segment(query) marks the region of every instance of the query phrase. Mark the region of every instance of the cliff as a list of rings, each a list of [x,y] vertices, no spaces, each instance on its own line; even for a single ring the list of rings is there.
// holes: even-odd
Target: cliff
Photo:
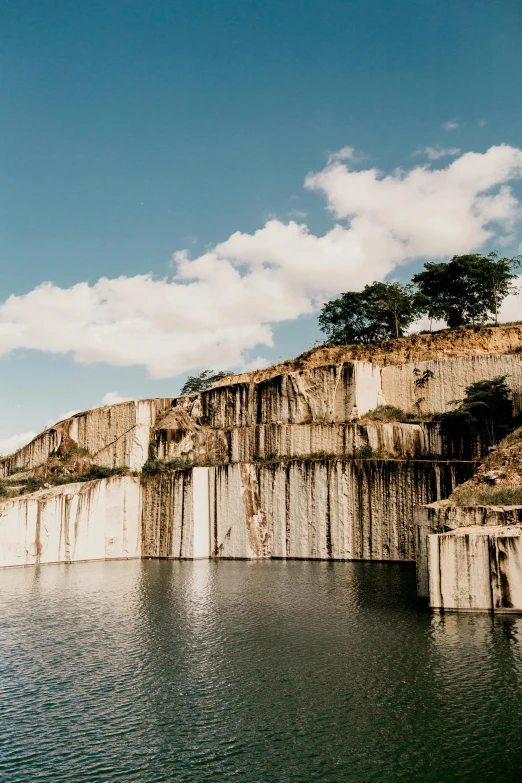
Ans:
[[[216,384],[216,387],[236,384],[240,382],[258,382],[272,378],[276,375],[354,360],[363,361],[379,366],[393,366],[451,358],[473,357],[487,355],[496,355],[522,352],[522,323],[485,327],[465,327],[431,333],[415,334],[408,337],[384,341],[379,345],[320,346],[303,353],[298,357],[264,369],[238,375],[227,376]]]
[[[443,533],[442,509],[456,505],[429,505],[449,497],[474,475],[485,448],[477,439],[443,439],[438,422],[428,420],[430,412],[446,410],[471,382],[506,374],[517,408],[522,397],[522,352],[522,326],[484,330],[424,335],[373,349],[321,349],[292,364],[226,381],[201,394],[123,403],[80,413],[44,431],[27,446],[0,461],[3,492],[13,495],[0,503],[0,565],[14,565],[109,557],[362,559],[412,561],[419,558],[419,584],[426,593],[428,536]],[[380,406],[400,407],[400,421],[378,421],[371,412]],[[429,368],[428,380],[420,389],[415,381]],[[45,487],[34,493],[35,481]],[[106,474],[99,480],[78,481]]]
[[[447,500],[417,508],[415,512],[418,594],[428,597],[432,608],[448,610],[467,610],[522,611],[522,427],[511,434],[492,452],[469,480],[459,485]]]

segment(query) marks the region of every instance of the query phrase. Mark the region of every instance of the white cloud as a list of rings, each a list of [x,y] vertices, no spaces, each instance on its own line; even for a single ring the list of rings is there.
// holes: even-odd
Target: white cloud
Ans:
[[[435,147],[426,146],[423,151],[427,156],[431,160],[436,160],[445,157],[453,157],[460,154],[461,150],[455,147],[442,148],[437,144]]]
[[[483,119],[480,119],[478,122],[479,127],[485,127],[487,125],[487,121]]]
[[[499,315],[499,320],[503,322],[518,321],[522,320],[522,275],[519,275],[517,280],[513,280],[514,284],[520,292],[519,294],[512,294],[507,297],[502,304]]]
[[[0,456],[8,455],[14,452],[31,441],[36,436],[36,432],[26,432],[24,433],[16,434],[6,438],[0,438]]]
[[[45,426],[48,428],[52,427],[56,423],[63,421],[72,417],[76,414],[82,412],[78,409],[73,409],[75,410],[71,410],[64,412],[60,413],[57,417],[52,417],[48,419]]]
[[[457,130],[460,126],[460,124],[454,121],[448,121],[444,123],[443,124],[443,128],[448,131]]]
[[[112,405],[123,402],[129,401],[134,398],[126,396],[121,396],[118,392],[114,391],[108,391],[104,396],[101,402],[101,406]]]
[[[346,146],[335,152],[328,155],[328,164],[338,161],[349,160],[358,160],[360,159],[353,146]]]
[[[34,349],[60,354],[69,353],[80,363],[104,362],[116,366],[144,365],[153,378],[170,377],[201,368],[242,368],[254,346],[273,346],[273,324],[311,313],[327,297],[345,290],[356,290],[416,258],[439,258],[481,248],[487,240],[509,232],[520,215],[520,205],[506,183],[522,176],[522,150],[501,144],[483,153],[464,153],[445,168],[433,170],[427,164],[385,175],[374,168],[352,171],[346,161],[351,159],[346,149],[332,158],[322,171],[307,175],[305,187],[323,193],[336,223],[324,236],[313,235],[305,224],[272,219],[253,234],[238,232],[193,260],[185,249],[174,254],[178,274],[158,281],[149,275],[101,279],[92,285],[82,282],[65,289],[48,282],[21,296],[10,296],[0,307],[0,356],[18,349]]]

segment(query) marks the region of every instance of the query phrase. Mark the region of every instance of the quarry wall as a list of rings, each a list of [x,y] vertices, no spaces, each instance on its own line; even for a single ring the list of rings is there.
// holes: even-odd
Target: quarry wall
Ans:
[[[369,411],[383,404],[393,405],[411,413],[419,413],[417,402],[422,396],[421,410],[432,412],[446,411],[453,400],[462,398],[466,386],[478,380],[506,374],[517,412],[522,406],[522,354],[468,356],[393,366],[379,367],[363,361],[346,362],[278,375],[265,380],[216,387],[191,398],[164,398],[126,402],[81,413],[59,423],[41,433],[29,444],[12,455],[0,459],[0,479],[18,470],[30,470],[42,465],[53,454],[83,448],[97,464],[139,470],[147,460],[151,439],[160,459],[192,454],[194,459],[212,458],[233,461],[249,461],[275,453],[287,456],[324,452],[334,455],[349,455],[365,444],[394,456],[444,455],[444,447],[425,426],[422,433],[395,425],[388,429],[368,426],[366,430],[328,425],[350,425]],[[421,390],[415,386],[415,369],[422,373],[429,369],[434,375]],[[460,456],[473,456],[469,450]]]
[[[84,449],[92,463],[139,473],[149,459],[146,473],[67,485],[0,502],[0,565],[20,565],[116,557],[365,559],[411,561],[417,557],[419,593],[430,594],[429,551],[431,535],[471,525],[490,525],[480,516],[492,511],[473,511],[472,515],[430,504],[448,496],[474,473],[482,449],[480,442],[451,443],[443,439],[437,422],[405,423],[364,420],[365,413],[385,403],[418,414],[421,395],[423,411],[445,411],[452,400],[461,398],[469,383],[505,374],[518,407],[522,392],[522,354],[455,357],[381,366],[360,360],[343,361],[221,385],[197,395],[126,402],[78,414],[47,429],[21,450],[0,460],[0,477],[43,466],[50,457]],[[428,369],[433,375],[420,390],[414,381]],[[505,516],[494,515],[497,528],[510,524]]]
[[[139,477],[115,477],[108,479],[83,483],[75,483],[38,492],[0,503],[0,566],[30,565],[87,560],[133,558],[141,556],[141,491]]]
[[[428,598],[431,608],[452,611],[485,610],[502,611],[522,609],[522,506],[457,506],[448,501],[417,507],[414,511],[414,518],[416,542],[415,549],[418,596]]]
[[[512,526],[472,526],[428,537],[429,598],[431,607],[448,611],[522,611],[522,525]]]
[[[203,464],[208,461],[239,462],[250,462],[279,457],[303,457],[314,455],[348,457],[375,456],[410,459],[438,458],[475,459],[483,455],[484,448],[479,439],[471,438],[450,440],[441,436],[440,425],[436,422],[406,424],[393,422],[383,422],[331,424],[272,424],[217,430],[206,427],[197,427],[191,422],[180,424],[167,417],[154,432],[152,442],[153,451],[158,459],[167,461],[176,459]]]
[[[160,412],[166,408],[170,408],[173,398],[160,398],[148,400],[131,401],[86,411],[56,424],[41,433],[28,444],[13,454],[0,459],[0,477],[6,477],[18,470],[29,470],[43,465],[53,453],[65,453],[73,449],[85,449],[97,464],[113,467],[125,466],[133,470],[140,470],[147,458],[151,430]]]
[[[382,460],[318,460],[268,463],[263,465],[245,463],[198,469],[208,471],[210,551],[213,557],[257,559],[266,557],[321,559],[414,560],[413,508],[416,504],[449,495],[457,485],[471,475],[475,467],[473,462]],[[160,473],[144,480],[143,522],[143,556],[189,557],[193,522],[191,517],[192,475],[195,469]]]
[[[466,387],[475,382],[490,379],[499,376],[506,376],[506,381],[513,393],[514,408],[517,413],[522,409],[522,354],[504,354],[506,355],[476,356],[435,360],[382,368],[382,392],[387,404],[412,412],[416,409],[415,400],[423,396],[422,410],[433,412],[443,412],[451,408],[450,401],[464,398]],[[433,378],[421,389],[415,387],[413,371],[415,367],[422,375],[427,369],[433,373]]]
[[[373,460],[317,460],[259,465],[248,463],[161,472],[152,476],[119,476],[88,482],[78,482],[0,502],[0,566],[29,565],[97,559],[145,557],[186,558],[214,557],[251,559],[272,557],[279,558],[394,560],[414,560],[413,507],[447,495],[473,472],[475,462]]]

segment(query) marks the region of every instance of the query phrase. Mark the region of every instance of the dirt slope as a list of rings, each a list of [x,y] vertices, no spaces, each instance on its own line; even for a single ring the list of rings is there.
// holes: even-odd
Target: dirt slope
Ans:
[[[435,359],[522,352],[522,322],[518,324],[448,330],[427,334],[418,334],[403,338],[386,341],[379,345],[323,346],[307,351],[296,358],[267,368],[237,375],[228,376],[215,384],[216,387],[230,385],[234,383],[266,380],[280,374],[351,360],[367,361],[379,366],[398,365]]]

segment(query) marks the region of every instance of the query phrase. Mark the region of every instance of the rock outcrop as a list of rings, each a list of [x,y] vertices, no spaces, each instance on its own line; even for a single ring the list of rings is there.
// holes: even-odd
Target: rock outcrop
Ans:
[[[418,561],[419,593],[440,595],[444,605],[458,607],[461,586],[449,587],[430,576],[428,551],[439,546],[438,565],[451,562],[465,537],[456,531],[472,527],[469,552],[486,545],[498,553],[486,581],[505,573],[498,565],[513,543],[500,543],[506,527],[512,540],[519,514],[505,509],[467,512],[444,500],[473,476],[485,446],[477,440],[450,442],[435,421],[423,421],[426,413],[446,410],[473,382],[506,374],[516,406],[520,407],[522,382],[522,327],[461,331],[449,335],[423,335],[378,349],[322,348],[287,365],[236,378],[227,378],[203,394],[122,403],[78,414],[46,430],[18,452],[0,460],[3,492],[29,492],[35,481],[60,483],[75,477],[84,479],[0,502],[0,566],[118,557],[356,559]],[[403,409],[398,421],[378,421],[370,411],[384,405]],[[123,474],[89,482],[102,468]],[[502,338],[511,352],[496,351]],[[429,543],[442,533],[445,543]]]
[[[141,556],[141,490],[139,478],[127,476],[82,483],[75,483],[30,494],[0,504],[0,566],[30,565],[88,560],[134,558]]]
[[[431,608],[445,610],[522,610],[522,437],[522,427],[508,436],[488,457],[472,477],[457,488],[447,500],[415,509],[417,578],[419,596],[428,597]]]
[[[140,470],[147,459],[151,429],[154,425],[160,412],[171,407],[173,398],[156,399],[125,402],[90,410],[73,416],[52,426],[41,433],[28,444],[13,454],[0,459],[0,477],[5,477],[21,470],[30,470],[44,464],[50,456],[59,453],[65,453],[73,449],[86,450],[95,463],[109,467],[127,467],[133,470]]]

